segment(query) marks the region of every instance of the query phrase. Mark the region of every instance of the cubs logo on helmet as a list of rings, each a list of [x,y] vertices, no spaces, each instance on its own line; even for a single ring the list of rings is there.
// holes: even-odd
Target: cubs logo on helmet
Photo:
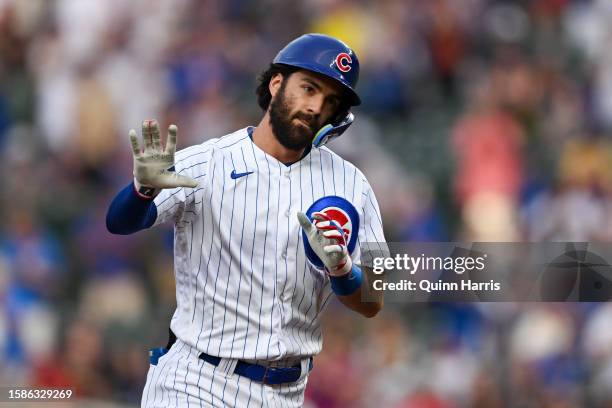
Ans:
[[[343,72],[347,72],[351,70],[351,66],[352,60],[351,56],[348,53],[344,52],[338,54],[335,59],[335,63],[338,69]]]
[[[352,254],[355,249],[356,245],[359,228],[359,216],[357,211],[353,205],[347,200],[341,197],[335,196],[325,196],[314,202],[308,209],[306,214],[312,222],[312,214],[316,212],[322,212],[326,214],[342,228],[343,232],[349,254]],[[311,247],[306,236],[302,230],[305,253],[309,261],[318,268],[324,268],[324,264],[319,258]]]

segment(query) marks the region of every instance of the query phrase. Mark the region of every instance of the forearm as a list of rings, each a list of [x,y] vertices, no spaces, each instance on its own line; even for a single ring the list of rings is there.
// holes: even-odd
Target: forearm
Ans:
[[[346,296],[338,295],[338,298],[344,305],[368,318],[373,317],[382,309],[384,301],[383,291],[376,291],[371,287],[370,283],[374,279],[374,275],[372,269],[364,266],[359,266],[362,272],[362,280],[360,288],[353,293]]]
[[[127,235],[152,226],[157,218],[157,209],[152,199],[146,199],[139,196],[134,189],[134,184],[131,183],[116,195],[109,207],[106,218],[106,225],[109,232],[116,234]]]

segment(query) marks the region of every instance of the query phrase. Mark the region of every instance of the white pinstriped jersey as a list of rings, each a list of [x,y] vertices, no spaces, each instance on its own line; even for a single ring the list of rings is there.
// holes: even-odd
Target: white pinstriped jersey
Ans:
[[[317,354],[322,348],[321,315],[332,294],[328,277],[307,262],[296,212],[307,210],[313,202],[324,196],[335,195],[346,198],[358,210],[360,221],[358,242],[385,242],[378,205],[369,183],[357,168],[325,147],[312,149],[302,160],[287,166],[258,148],[252,141],[249,128],[245,128],[228,135],[176,152],[175,170],[200,182],[197,188],[164,189],[155,199],[158,213],[156,224],[171,220],[175,223],[174,261],[177,307],[170,326],[180,340],[202,352],[219,357],[253,360],[277,360],[289,357],[303,357]],[[351,256],[359,264],[359,243]]]

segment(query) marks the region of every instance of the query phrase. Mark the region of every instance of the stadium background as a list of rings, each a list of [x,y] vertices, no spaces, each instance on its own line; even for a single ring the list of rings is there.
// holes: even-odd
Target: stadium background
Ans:
[[[87,403],[106,401],[119,406],[137,405],[148,367],[146,348],[163,344],[174,301],[170,228],[128,237],[111,236],[104,228],[104,213],[113,194],[130,180],[131,164],[127,132],[147,117],[179,124],[179,148],[258,122],[260,114],[254,98],[255,78],[285,43],[303,32],[325,32],[345,40],[357,50],[363,68],[358,89],[364,102],[350,131],[330,146],[363,169],[378,196],[389,241],[608,241],[612,239],[612,46],[612,3],[608,1],[362,0],[258,1],[122,0],[0,0],[0,264],[0,385],[72,386]],[[390,304],[375,320],[364,320],[334,303],[327,312],[324,351],[316,360],[307,391],[308,407],[597,407],[612,406],[612,304],[535,303],[531,304]]]

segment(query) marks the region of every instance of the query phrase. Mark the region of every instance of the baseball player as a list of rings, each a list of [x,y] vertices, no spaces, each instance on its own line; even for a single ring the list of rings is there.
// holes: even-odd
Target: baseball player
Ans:
[[[374,193],[361,171],[322,145],[341,134],[354,121],[349,109],[361,102],[355,90],[359,72],[358,58],[348,46],[334,38],[319,34],[307,34],[292,41],[277,54],[268,70],[261,75],[257,91],[258,103],[265,113],[259,124],[176,152],[177,126],[169,125],[166,146],[162,146],[158,123],[149,119],[142,124],[143,150],[134,130],[129,132],[134,156],[134,180],[114,198],[107,215],[107,227],[111,233],[128,234],[166,222],[174,223],[174,266],[177,306],[170,325],[171,339],[167,348],[154,350],[142,399],[142,407],[199,406],[303,406],[305,385],[315,356],[322,348],[321,314],[333,295],[346,306],[369,318],[382,308],[382,297],[368,286],[370,269],[360,266],[363,242],[385,242],[379,209]]]

